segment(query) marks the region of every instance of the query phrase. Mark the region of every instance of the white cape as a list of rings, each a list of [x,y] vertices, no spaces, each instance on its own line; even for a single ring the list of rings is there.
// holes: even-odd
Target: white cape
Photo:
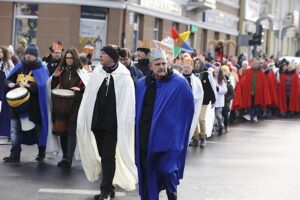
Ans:
[[[117,137],[118,138],[116,150],[116,169],[113,184],[118,186],[128,191],[135,190],[137,182],[137,170],[135,165],[134,152],[134,133],[135,111],[135,93],[134,84],[127,68],[119,62],[119,66],[115,71],[111,73],[114,83],[116,98],[117,126],[118,126]],[[88,85],[85,90],[79,111],[77,125],[77,139],[82,165],[85,173],[89,181],[94,181],[99,178],[101,171],[101,160],[99,155],[95,138],[91,128],[93,113],[98,91],[103,81],[109,74],[104,71],[101,66],[97,66],[94,70]]]
[[[191,81],[192,91],[194,99],[194,105],[195,105],[194,109],[194,113],[192,122],[189,137],[189,139],[190,141],[195,131],[197,126],[199,126],[199,118],[202,105],[203,99],[203,88],[200,79],[193,74],[191,76]]]
[[[48,157],[55,156],[62,156],[62,152],[60,142],[59,136],[53,135],[52,132],[53,127],[52,120],[52,110],[51,85],[53,75],[48,79],[47,84],[48,102],[48,107],[49,113],[48,111],[49,123],[48,121],[49,127],[47,141],[47,145],[46,152]],[[78,69],[77,72],[80,78],[85,86],[86,88],[89,81],[89,76],[87,73],[80,69]],[[78,147],[76,144],[76,148],[74,154],[76,160],[78,160],[80,159]]]

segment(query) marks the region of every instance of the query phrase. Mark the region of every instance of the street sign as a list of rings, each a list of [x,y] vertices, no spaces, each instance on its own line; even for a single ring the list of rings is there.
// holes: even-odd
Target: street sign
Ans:
[[[238,35],[238,46],[249,46],[249,42],[252,38],[252,35]]]

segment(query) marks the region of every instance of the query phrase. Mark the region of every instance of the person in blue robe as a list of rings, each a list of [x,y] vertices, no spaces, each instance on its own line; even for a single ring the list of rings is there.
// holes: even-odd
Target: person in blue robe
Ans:
[[[150,51],[151,72],[148,75],[138,80],[136,86],[136,164],[138,169],[139,183],[139,194],[142,200],[159,200],[159,191],[166,190],[167,194],[169,200],[177,200],[177,185],[179,185],[179,180],[183,178],[183,174],[185,163],[186,154],[190,129],[194,111],[194,104],[193,95],[187,81],[180,76],[172,72],[167,66],[166,56],[164,50],[160,49]]]
[[[21,125],[19,116],[12,108],[11,110],[6,100],[3,103],[3,109],[10,110],[10,128],[12,149],[9,156],[3,158],[4,162],[20,162],[21,148],[21,144],[31,145],[37,143],[38,145],[39,153],[35,160],[40,161],[44,160],[49,126],[48,125],[49,120],[48,117],[48,101],[46,84],[49,77],[49,73],[46,67],[43,65],[41,60],[38,56],[39,53],[36,45],[29,45],[25,51],[25,58],[22,62],[18,63],[8,76],[6,82],[5,94],[11,90],[20,87],[25,87],[30,94],[28,116],[29,114],[29,120],[35,123],[35,127],[32,131],[24,132],[21,129]],[[29,77],[27,82],[19,82],[20,73],[25,77]]]

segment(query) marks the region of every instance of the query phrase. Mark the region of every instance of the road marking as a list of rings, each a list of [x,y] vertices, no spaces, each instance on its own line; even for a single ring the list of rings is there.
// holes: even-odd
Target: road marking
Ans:
[[[234,130],[247,131],[259,132],[263,132],[266,130],[254,128],[253,129],[245,128],[237,128],[231,127],[230,130]]]
[[[98,190],[85,190],[69,189],[54,189],[40,188],[38,192],[41,193],[47,193],[64,194],[71,194],[88,195],[95,195],[100,193],[100,191]],[[124,192],[116,192],[116,196],[122,197],[126,196],[126,193]]]
[[[267,121],[271,122],[275,122],[284,123],[295,122],[299,122],[299,120],[275,120],[267,119],[269,120],[262,120],[265,121],[269,122]]]
[[[215,144],[226,144],[227,145],[231,143],[218,142],[206,141],[206,143]]]

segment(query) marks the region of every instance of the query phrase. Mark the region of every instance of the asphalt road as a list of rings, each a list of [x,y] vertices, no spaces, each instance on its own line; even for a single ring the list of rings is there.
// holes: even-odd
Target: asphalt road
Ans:
[[[178,188],[178,200],[278,200],[293,200],[300,199],[300,119],[277,119],[275,120],[266,120],[255,123],[243,122],[231,126],[230,133],[219,137],[215,136],[209,139],[205,149],[189,147],[187,158],[184,178]],[[64,171],[56,167],[56,164],[61,158],[47,158],[44,163],[39,163],[34,160],[37,153],[37,146],[23,146],[21,164],[10,164],[0,162],[0,200],[92,200],[94,195],[98,193],[99,182],[91,183],[87,181],[79,161],[74,162],[72,170]],[[126,192],[118,189],[115,200],[138,200],[137,192]],[[10,145],[5,145],[6,140],[0,139],[0,158],[9,155]],[[166,200],[165,192],[161,192],[161,200]]]

